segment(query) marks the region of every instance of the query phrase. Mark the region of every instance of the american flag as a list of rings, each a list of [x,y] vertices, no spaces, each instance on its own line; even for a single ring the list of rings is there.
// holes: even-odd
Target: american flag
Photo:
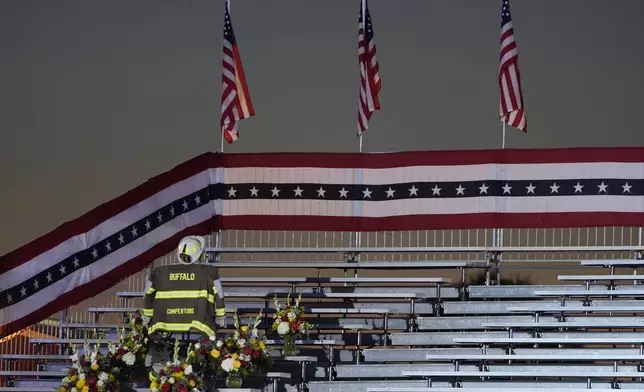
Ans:
[[[312,153],[204,154],[149,180],[142,185],[0,258],[0,338],[17,331],[102,292],[172,251],[183,236],[226,230],[386,231],[497,228],[644,226],[644,148],[577,148],[579,149],[430,151],[372,154]]]
[[[513,30],[509,0],[503,0],[502,5],[501,41],[499,76],[500,98],[500,115],[501,121],[517,128],[527,133],[527,122],[524,110],[523,95],[521,87],[520,72],[519,73],[517,47]]]
[[[253,116],[254,112],[243,68],[239,51],[230,17],[230,0],[226,0],[223,45],[222,86],[221,109],[221,126],[224,137],[229,144],[238,139],[238,121]]]
[[[361,135],[368,127],[368,123],[373,112],[380,109],[379,97],[378,97],[381,87],[381,81],[379,73],[379,65],[376,56],[376,47],[374,39],[374,33],[370,14],[366,0],[361,0],[361,4],[359,16],[359,33],[358,54],[360,74],[359,110],[358,119],[358,135]]]

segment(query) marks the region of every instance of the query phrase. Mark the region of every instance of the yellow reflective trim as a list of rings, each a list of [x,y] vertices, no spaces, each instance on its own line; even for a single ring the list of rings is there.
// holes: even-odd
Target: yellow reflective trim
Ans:
[[[154,312],[154,309],[142,309],[143,316],[150,317],[152,317]]]
[[[215,300],[214,295],[210,294],[209,293],[207,299],[210,303],[214,304]]]
[[[213,290],[214,294],[218,294],[218,290],[217,290],[216,286],[213,286]]]
[[[208,298],[209,294],[207,290],[176,290],[172,291],[157,291],[155,299],[177,299],[188,298],[192,299],[201,298]]]
[[[204,324],[195,320],[190,323],[171,323],[157,322],[150,328],[149,333],[153,333],[157,330],[161,329],[165,331],[178,332],[186,332],[193,328],[198,330],[209,336],[215,335],[215,332],[211,328]]]
[[[226,312],[225,308],[219,308],[217,309],[216,310],[216,316],[221,317],[225,316]]]
[[[152,287],[150,287],[146,292],[147,295],[149,295],[153,294],[156,290]]]

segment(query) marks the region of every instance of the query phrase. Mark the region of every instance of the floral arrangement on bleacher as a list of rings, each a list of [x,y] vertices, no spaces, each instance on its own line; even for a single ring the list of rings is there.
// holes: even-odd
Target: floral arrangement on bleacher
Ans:
[[[272,360],[268,353],[266,346],[259,334],[258,327],[261,321],[263,315],[261,310],[253,325],[242,325],[237,314],[234,315],[235,323],[235,332],[222,340],[224,341],[216,341],[215,345],[216,355],[220,360],[219,373],[226,377],[226,386],[233,388],[239,388],[243,382],[243,378],[258,374],[265,371],[271,366]]]
[[[284,340],[284,355],[296,355],[295,341],[297,337],[308,334],[311,328],[311,324],[304,319],[305,308],[300,305],[302,296],[301,293],[295,301],[293,301],[289,292],[284,308],[281,305],[276,295],[274,301],[276,310],[274,316],[272,326],[272,330],[281,336]]]
[[[179,343],[178,339],[175,341],[174,353],[172,361],[168,361],[164,367],[160,370],[158,374],[151,373],[150,378],[151,383],[150,388],[150,392],[200,392],[204,390],[203,378],[200,372],[195,371],[189,359],[195,357],[195,351],[189,346],[187,359],[183,360],[179,360]]]
[[[141,317],[130,315],[129,318],[130,330],[127,334],[123,327],[119,332],[119,340],[116,342],[108,342],[108,356],[111,367],[119,369],[118,375],[119,379],[125,382],[130,381],[133,373],[136,368],[145,368],[145,361],[148,351],[148,333],[147,324]]]
[[[108,359],[99,352],[100,339],[92,350],[89,344],[85,343],[82,356],[75,347],[71,358],[72,362],[72,366],[69,370],[68,374],[62,381],[60,387],[58,387],[58,392],[117,392],[119,389],[119,384],[115,374],[118,370],[111,367]]]

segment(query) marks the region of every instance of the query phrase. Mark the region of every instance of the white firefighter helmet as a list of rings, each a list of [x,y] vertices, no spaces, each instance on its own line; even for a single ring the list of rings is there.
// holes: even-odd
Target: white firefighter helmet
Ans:
[[[180,242],[177,251],[179,261],[185,264],[192,264],[199,261],[203,260],[205,245],[205,241],[204,237],[198,236],[189,236],[183,238]]]

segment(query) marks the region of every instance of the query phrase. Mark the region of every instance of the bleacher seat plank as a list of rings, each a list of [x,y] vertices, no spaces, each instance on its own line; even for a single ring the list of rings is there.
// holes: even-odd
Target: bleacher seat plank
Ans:
[[[436,355],[430,354],[426,356],[426,360],[449,361],[461,360],[470,361],[559,361],[638,361],[644,361],[644,355],[630,354],[619,354],[613,355],[609,354],[593,355],[578,355],[556,354],[551,355],[537,354],[533,355],[529,354],[495,355],[484,354],[442,355]]]
[[[505,344],[603,344],[607,345],[622,344],[643,344],[644,342],[641,336],[613,338],[596,338],[592,337],[584,338],[570,338],[565,336],[554,338],[520,338],[498,337],[491,337],[483,336],[481,337],[455,337],[452,341],[456,344],[484,344],[488,343]]]
[[[606,260],[581,260],[581,265],[584,266],[605,266],[603,267],[620,266],[630,267],[639,266],[644,266],[644,260],[626,259],[610,259]]]
[[[30,354],[0,354],[0,359],[11,360],[57,360],[55,361],[64,360],[69,360],[71,356],[65,355],[52,355]]]
[[[483,372],[479,371],[403,371],[402,375],[406,377],[482,377],[486,378],[490,377],[499,378],[515,377],[517,378],[550,377],[573,378],[635,378],[644,377],[644,372],[635,372],[631,371],[617,372],[594,372],[590,371],[582,372],[575,372],[568,370],[561,370],[557,372],[532,371],[528,369],[515,371],[487,371]]]
[[[509,307],[507,308],[508,312],[514,312],[521,313],[526,312],[555,313],[566,312],[570,313],[575,312],[581,313],[585,312],[594,313],[644,313],[644,306],[622,306],[616,303],[615,306],[564,306],[554,307],[550,306],[542,307],[531,305],[533,306],[525,306]]]
[[[603,290],[599,290],[594,288],[589,290],[582,289],[566,291],[568,290],[537,291],[535,291],[535,295],[542,297],[563,296],[583,296],[619,296],[623,297],[640,296],[644,296],[644,289],[630,289],[610,290],[607,288]]]
[[[506,389],[498,384],[493,388],[449,387],[448,388],[440,387],[431,387],[427,388],[421,387],[388,387],[384,388],[378,387],[368,387],[365,392],[491,392],[491,389],[497,390],[517,392],[570,392],[593,391],[600,390],[605,392],[613,389],[598,388],[586,389],[556,388],[520,388],[514,387]],[[623,389],[629,392],[644,392],[644,389],[630,389]]]
[[[624,281],[633,280],[644,280],[644,275],[559,275],[558,278],[559,281],[619,281],[626,280]]]
[[[294,261],[267,261],[263,262],[219,262],[215,264],[217,268],[269,268],[273,269],[280,268],[291,268],[296,267],[301,268],[324,269],[381,269],[386,270],[391,269],[395,270],[402,269],[441,269],[485,267],[487,262],[463,261],[423,261],[401,262],[396,261],[388,262],[332,262]]]
[[[597,321],[589,320],[585,322],[581,321],[569,322],[550,321],[546,322],[518,323],[484,323],[480,326],[484,328],[488,328],[492,329],[497,328],[515,328],[519,329],[523,328],[527,329],[548,328],[591,328],[596,329],[619,328],[633,328],[644,327],[644,320],[634,320],[630,322],[621,320],[624,317],[621,317],[616,320],[607,320]]]
[[[18,371],[4,370],[0,372],[0,376],[23,377],[65,377],[68,373],[64,371]]]

